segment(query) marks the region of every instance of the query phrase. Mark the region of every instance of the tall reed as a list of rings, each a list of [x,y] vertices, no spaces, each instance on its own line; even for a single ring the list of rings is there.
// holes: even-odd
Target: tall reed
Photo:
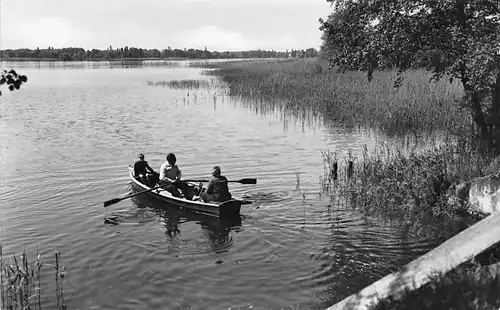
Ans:
[[[202,80],[171,80],[167,81],[148,81],[146,82],[148,86],[156,86],[167,87],[175,89],[198,89],[198,88],[210,85],[208,81]]]
[[[66,310],[66,305],[64,299],[64,278],[66,273],[65,266],[60,266],[60,252],[55,252],[55,265],[45,264],[41,258],[41,254],[36,250],[36,259],[34,263],[29,263],[25,250],[18,259],[17,255],[12,255],[10,264],[3,255],[2,246],[0,246],[0,285],[1,307],[9,310],[24,309],[42,309],[42,301],[41,297],[42,289],[42,267],[54,268],[55,274],[56,291],[57,309]]]
[[[406,150],[391,147],[388,142],[378,143],[371,151],[364,145],[360,156],[340,160],[335,153],[328,151],[323,152],[323,158],[325,165],[325,173],[322,179],[322,189],[338,200],[342,198],[351,205],[368,212],[375,211],[386,215],[403,213],[409,216],[425,214],[430,214],[434,216],[453,216],[466,208],[468,195],[467,188],[462,186],[471,182],[475,178],[483,175],[488,171],[493,156],[480,151],[479,146],[471,137],[462,137],[454,141],[446,141],[436,146],[425,149],[416,149]]]
[[[463,92],[461,85],[457,82],[450,83],[444,80],[428,83],[431,75],[422,70],[411,70],[406,73],[403,85],[397,89],[393,88],[393,82],[396,77],[396,71],[379,71],[374,74],[375,79],[368,83],[365,72],[351,72],[341,73],[328,69],[324,60],[294,60],[296,61],[252,62],[238,62],[214,64],[218,69],[205,71],[205,74],[218,76],[227,83],[229,95],[252,98],[257,102],[262,98],[270,105],[276,108],[300,111],[304,108],[321,111],[330,119],[341,124],[378,128],[391,134],[417,130],[430,131],[437,129],[453,129],[471,124],[471,119],[467,111],[461,109],[457,101],[462,98]]]

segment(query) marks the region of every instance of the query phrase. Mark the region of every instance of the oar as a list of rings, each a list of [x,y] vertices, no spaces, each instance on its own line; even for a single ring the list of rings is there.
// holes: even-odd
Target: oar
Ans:
[[[257,179],[249,178],[243,178],[245,179],[235,180],[228,180],[228,182],[237,182],[243,184],[257,184]],[[184,180],[182,181],[188,182],[192,182],[196,183],[203,182],[209,182],[209,180]]]
[[[161,188],[161,186],[156,186],[156,187],[136,193],[128,195],[124,197],[119,198],[115,198],[104,202],[104,207],[106,207],[119,202],[122,200],[139,195],[156,189]]]

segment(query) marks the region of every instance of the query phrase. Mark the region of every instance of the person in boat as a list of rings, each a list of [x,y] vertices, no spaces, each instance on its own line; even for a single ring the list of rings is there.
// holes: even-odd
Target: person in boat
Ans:
[[[186,199],[191,200],[193,199],[194,193],[193,189],[185,182],[181,181],[182,173],[176,163],[176,157],[174,153],[169,153],[166,157],[166,161],[161,165],[160,170],[159,182],[161,187],[162,187],[171,193],[173,196],[181,198],[183,197],[179,191],[180,188]]]
[[[205,202],[212,202],[210,201],[221,202],[233,199],[229,191],[227,178],[221,174],[221,170],[219,166],[214,166],[212,173],[213,178],[208,182],[207,190],[201,194],[201,199]]]
[[[141,182],[146,185],[150,186],[156,182],[155,178],[158,176],[158,173],[151,168],[145,158],[144,153],[143,155],[142,153],[138,155],[138,161],[135,162],[134,167],[134,176]]]

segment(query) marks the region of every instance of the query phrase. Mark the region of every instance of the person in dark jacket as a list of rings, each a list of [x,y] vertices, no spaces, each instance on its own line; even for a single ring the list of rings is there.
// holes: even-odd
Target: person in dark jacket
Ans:
[[[221,170],[219,166],[214,166],[212,173],[213,178],[209,181],[206,192],[201,193],[201,199],[205,202],[209,202],[213,201],[217,202],[221,202],[229,200],[233,197],[232,196],[228,188],[228,181],[226,177],[221,174]]]
[[[154,185],[155,181],[155,179],[158,175],[158,173],[153,170],[149,165],[147,161],[145,161],[145,157],[142,153],[138,155],[138,159],[139,159],[134,165],[134,176],[140,181],[144,184],[148,185],[149,186]]]

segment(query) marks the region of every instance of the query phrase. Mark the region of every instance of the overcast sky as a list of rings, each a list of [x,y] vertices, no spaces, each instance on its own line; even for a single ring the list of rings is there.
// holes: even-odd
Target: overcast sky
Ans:
[[[318,48],[321,43],[318,18],[327,16],[332,10],[327,0],[85,0],[0,0],[0,49],[14,48],[81,47],[86,49],[131,46],[142,48],[193,48],[223,51],[224,50],[272,49],[276,50]]]

